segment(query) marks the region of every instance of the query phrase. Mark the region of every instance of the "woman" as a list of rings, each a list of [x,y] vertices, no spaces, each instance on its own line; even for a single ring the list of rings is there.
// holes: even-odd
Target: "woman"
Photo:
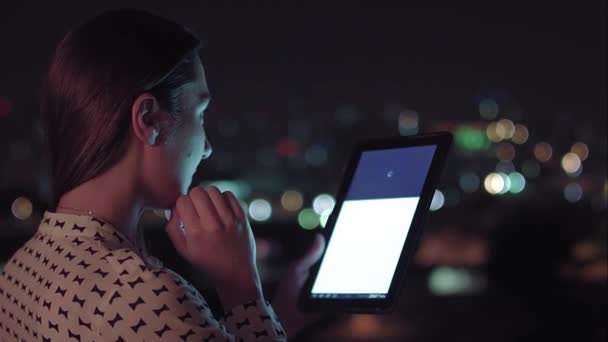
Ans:
[[[36,234],[18,250],[8,262],[0,280],[0,340],[152,341],[161,339],[170,341],[285,340],[287,335],[278,318],[293,335],[307,320],[296,311],[295,298],[310,267],[321,256],[324,241],[318,236],[308,253],[291,267],[288,277],[280,285],[276,300],[278,317],[264,295],[255,262],[255,244],[248,220],[234,195],[214,188],[188,190],[199,162],[211,155],[212,150],[204,130],[204,113],[210,98],[203,67],[198,55],[199,41],[185,28],[163,18],[138,10],[114,10],[98,15],[68,33],[57,47],[52,57],[45,82],[42,107],[51,161],[54,196],[51,210],[46,211]],[[204,298],[183,278],[163,266],[159,260],[147,255],[138,228],[138,221],[146,208],[172,209],[166,231],[179,253],[196,268],[209,275],[217,286],[226,317],[215,319]]]

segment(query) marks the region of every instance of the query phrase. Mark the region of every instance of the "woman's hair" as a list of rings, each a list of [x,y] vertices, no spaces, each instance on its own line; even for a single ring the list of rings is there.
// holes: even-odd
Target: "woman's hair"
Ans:
[[[179,119],[181,91],[183,85],[194,79],[193,61],[198,53],[200,42],[187,28],[164,18],[141,10],[125,9],[107,11],[89,20],[67,33],[53,53],[42,88],[41,109],[50,157],[52,189],[52,207],[56,206],[61,196],[68,191],[108,170],[121,158],[126,150],[131,122],[131,107],[137,96],[144,92],[149,92],[156,96],[161,107]]]

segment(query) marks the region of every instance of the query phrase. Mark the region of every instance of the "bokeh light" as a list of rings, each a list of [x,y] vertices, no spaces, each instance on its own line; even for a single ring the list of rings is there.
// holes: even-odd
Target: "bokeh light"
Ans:
[[[322,228],[325,228],[327,224],[327,222],[333,210],[331,209],[325,209],[320,215],[320,224]]]
[[[346,330],[345,330],[351,338],[347,338],[347,340],[356,339],[365,341],[376,340],[379,334],[386,334],[386,324],[383,324],[383,320],[378,315],[368,314],[354,314],[349,317]]]
[[[312,208],[306,208],[302,209],[298,215],[298,222],[301,227],[305,229],[313,229],[317,228],[320,224],[320,215],[315,212]]]
[[[502,177],[501,177],[496,173],[489,173],[484,180],[484,187],[487,192],[493,195],[497,194],[502,190],[504,186],[504,182]]]
[[[462,190],[466,193],[472,193],[478,190],[479,189],[480,181],[478,175],[472,172],[468,172],[461,175],[459,179],[459,185]]]
[[[578,261],[582,262],[591,261],[596,258],[602,254],[602,249],[595,243],[591,241],[587,240],[585,241],[580,241],[575,244],[572,248],[572,256]]]
[[[509,192],[513,193],[514,194],[520,193],[524,190],[526,183],[525,177],[522,174],[518,172],[513,172],[508,175],[510,181],[510,185]]]
[[[511,143],[507,142],[501,142],[496,148],[496,156],[499,160],[504,161],[512,161],[515,157],[516,152],[514,147]]]
[[[576,172],[572,173],[565,173],[571,178],[575,178],[580,177],[583,171],[583,165],[581,165],[579,169]]]
[[[298,154],[299,150],[299,143],[293,139],[285,138],[276,143],[276,150],[279,156],[286,159],[293,159]]]
[[[304,199],[303,201],[303,196],[299,191],[293,190],[288,190],[283,193],[281,197],[281,205],[288,211],[297,211],[301,209],[303,205]]]
[[[335,200],[333,196],[329,194],[318,194],[313,200],[313,206],[312,206],[314,210],[317,214],[321,214],[325,211],[329,209],[330,211],[333,210],[335,204]]]
[[[497,122],[496,127],[496,132],[498,136],[502,139],[508,139],[512,138],[515,132],[515,126],[513,122],[511,120],[507,119],[502,119]]]
[[[581,186],[577,183],[570,183],[565,186],[563,193],[564,197],[568,202],[573,203],[579,202],[583,195],[583,191]]]
[[[263,222],[269,220],[272,214],[272,206],[270,202],[264,199],[254,199],[249,205],[248,211],[251,218],[256,221]]]
[[[506,193],[510,191],[511,185],[511,180],[508,176],[507,174],[500,172],[498,173],[497,173],[503,180],[503,185],[504,183],[503,189],[498,193],[501,195]]]
[[[469,293],[475,293],[483,291],[486,286],[486,281],[472,272],[464,268],[459,268],[447,266],[441,266],[431,270],[428,280],[428,286],[431,293],[438,296],[461,295]]]
[[[588,157],[589,155],[589,151],[588,147],[585,143],[581,142],[576,142],[571,148],[571,152],[575,153],[579,157],[581,161],[585,161]]]
[[[497,124],[496,122],[493,122],[489,123],[486,129],[486,134],[489,140],[493,142],[497,143],[503,140],[503,139],[497,132]]]
[[[542,162],[546,162],[550,160],[552,156],[553,152],[553,149],[550,144],[549,144],[545,142],[540,142],[535,145],[534,150],[534,155],[538,161]]]
[[[567,152],[563,157],[561,161],[561,165],[564,171],[569,174],[574,174],[578,172],[581,168],[581,161],[579,157],[576,153],[571,152]]]
[[[407,110],[407,109],[399,113],[398,122],[398,127],[400,135],[404,136],[417,134],[419,129],[419,118],[418,113],[412,110]]]
[[[526,126],[525,126],[521,124],[516,124],[515,127],[515,131],[511,140],[515,143],[520,145],[526,143],[529,137],[529,132]]]
[[[484,133],[478,129],[473,127],[465,126],[461,126],[454,131],[454,140],[457,146],[463,149],[468,150],[487,150],[490,146],[490,142]]]
[[[506,174],[502,173],[489,173],[484,180],[484,187],[487,192],[493,195],[504,194],[509,191],[511,186],[511,182],[509,178]]]
[[[444,206],[445,202],[445,197],[441,191],[437,189],[436,189],[433,196],[430,206],[430,211],[436,211],[440,209]]]
[[[501,161],[499,162],[498,162],[495,168],[496,173],[497,172],[501,172],[507,174],[511,173],[511,172],[515,171],[515,167],[513,163],[510,161]]]
[[[251,185],[245,181],[239,180],[214,180],[212,181],[205,181],[200,183],[200,187],[206,188],[210,186],[214,186],[218,188],[222,192],[229,191],[233,193],[237,199],[244,199],[251,195]]]
[[[479,104],[479,112],[481,117],[487,120],[491,120],[495,119],[498,115],[499,113],[499,109],[498,104],[494,100],[490,98],[486,98],[486,99],[481,100]]]
[[[12,213],[17,219],[21,220],[25,220],[31,217],[33,211],[33,207],[32,203],[28,198],[24,197],[19,197],[13,201],[11,208]]]

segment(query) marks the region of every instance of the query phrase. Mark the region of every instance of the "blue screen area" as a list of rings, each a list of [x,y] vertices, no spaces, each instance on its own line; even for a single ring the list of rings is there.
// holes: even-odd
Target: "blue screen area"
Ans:
[[[381,198],[419,197],[436,149],[435,145],[372,151],[362,153],[350,187],[345,200],[353,200]]]
[[[387,294],[412,221],[418,205],[422,189],[427,177],[436,148],[435,144],[413,147],[367,151],[362,153],[338,216],[316,279],[312,288],[312,298],[384,298]]]

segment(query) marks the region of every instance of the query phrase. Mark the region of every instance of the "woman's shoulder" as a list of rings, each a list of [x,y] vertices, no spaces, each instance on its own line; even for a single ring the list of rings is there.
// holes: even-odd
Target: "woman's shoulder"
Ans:
[[[118,282],[134,289],[139,286],[140,287],[159,286],[160,292],[164,287],[168,291],[183,291],[196,292],[195,288],[179,274],[169,268],[163,266],[161,262],[156,258],[152,256],[142,256],[131,249],[123,248],[109,251],[100,259],[107,260],[108,264],[112,269]]]

